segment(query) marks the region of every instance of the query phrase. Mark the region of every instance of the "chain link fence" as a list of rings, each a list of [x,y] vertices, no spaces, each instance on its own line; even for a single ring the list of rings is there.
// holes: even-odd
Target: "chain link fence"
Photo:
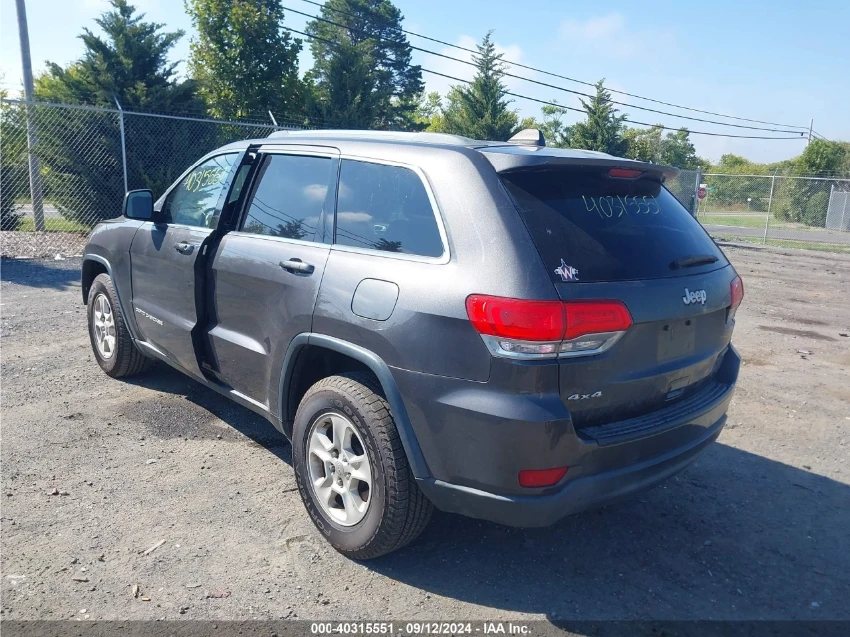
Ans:
[[[120,216],[125,189],[149,188],[158,196],[194,161],[207,152],[227,143],[248,138],[262,138],[281,128],[270,124],[235,122],[124,111],[90,107],[2,100],[0,106],[0,244],[3,256],[30,257],[76,256],[82,252],[88,233],[99,221]],[[32,198],[28,146],[28,123],[32,123],[33,145],[37,183],[35,203]]]
[[[665,182],[665,185],[670,191],[688,211],[694,214],[696,210],[698,189],[701,179],[699,171],[691,170],[681,170],[679,174],[674,178]]]
[[[850,252],[850,179],[772,175],[744,175],[705,173],[702,178],[706,191],[705,198],[698,202],[697,218],[715,238],[780,246],[812,249],[835,252]]]
[[[81,254],[91,228],[101,220],[119,216],[124,193],[126,189],[149,188],[158,196],[194,161],[207,152],[229,142],[249,138],[263,138],[282,127],[259,123],[233,122],[79,106],[1,100],[0,109],[0,247],[4,256],[49,257]],[[718,174],[684,170],[666,185],[682,204],[697,217],[715,238],[850,253],[850,179],[803,178],[794,176]],[[34,172],[37,178],[36,201],[32,201],[27,133],[32,123]],[[701,184],[707,189],[703,200],[696,197]]]

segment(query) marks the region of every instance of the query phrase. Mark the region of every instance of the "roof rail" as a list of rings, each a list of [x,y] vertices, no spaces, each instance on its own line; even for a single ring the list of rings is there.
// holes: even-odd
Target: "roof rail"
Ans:
[[[326,129],[324,130],[285,130],[272,132],[268,138],[333,138],[366,139],[442,144],[469,146],[479,144],[480,142],[463,136],[440,133],[392,131],[353,130],[336,130]]]

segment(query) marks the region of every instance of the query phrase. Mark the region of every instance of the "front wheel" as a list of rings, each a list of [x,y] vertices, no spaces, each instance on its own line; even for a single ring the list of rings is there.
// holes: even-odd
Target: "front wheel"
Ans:
[[[324,378],[307,391],[298,408],[293,430],[293,456],[297,483],[301,497],[316,527],[338,551],[355,559],[370,559],[392,552],[415,539],[429,522],[433,507],[417,486],[411,471],[388,405],[376,380],[369,374],[352,373]]]
[[[99,365],[108,375],[116,378],[133,375],[147,369],[153,362],[136,347],[128,331],[111,278],[108,274],[100,274],[93,280],[88,297],[88,307],[87,311],[89,331],[93,352]]]

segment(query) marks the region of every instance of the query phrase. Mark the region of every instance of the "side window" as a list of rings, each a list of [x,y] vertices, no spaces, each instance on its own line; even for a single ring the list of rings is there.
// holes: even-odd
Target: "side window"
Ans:
[[[240,196],[249,172],[251,168],[250,164],[246,163],[245,165],[241,166],[234,180],[234,182],[230,192],[226,203],[229,205],[237,201]]]
[[[162,210],[162,220],[166,223],[180,224],[199,227],[215,228],[218,221],[217,203],[223,186],[239,153],[231,153],[214,157],[196,167],[169,193]]]
[[[256,185],[252,194],[246,217],[242,228],[244,232],[309,241],[323,242],[324,211],[331,208],[327,205],[329,187],[337,165],[333,158],[298,155],[272,154],[265,157],[255,180]]]
[[[444,248],[433,209],[424,186],[418,174],[407,168],[344,159],[341,166],[336,221],[336,244],[431,257],[439,257],[444,253]]]

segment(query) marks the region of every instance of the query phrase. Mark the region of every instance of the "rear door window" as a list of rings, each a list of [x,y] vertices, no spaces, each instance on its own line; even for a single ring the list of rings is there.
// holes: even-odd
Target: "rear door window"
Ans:
[[[242,229],[242,232],[307,241],[323,242],[327,239],[324,220],[326,210],[332,210],[332,194],[330,187],[335,176],[336,160],[330,157],[278,154],[270,154],[262,158]]]
[[[409,168],[352,160],[342,160],[340,172],[339,189],[336,218],[336,233],[335,242],[340,245],[428,257],[439,257],[445,252],[435,214],[426,190],[419,175]]]
[[[692,216],[659,182],[649,178],[635,179],[611,178],[606,171],[573,169],[523,171],[502,174],[501,178],[517,207],[554,281],[600,282],[660,278],[710,271],[728,265],[723,254]]]

